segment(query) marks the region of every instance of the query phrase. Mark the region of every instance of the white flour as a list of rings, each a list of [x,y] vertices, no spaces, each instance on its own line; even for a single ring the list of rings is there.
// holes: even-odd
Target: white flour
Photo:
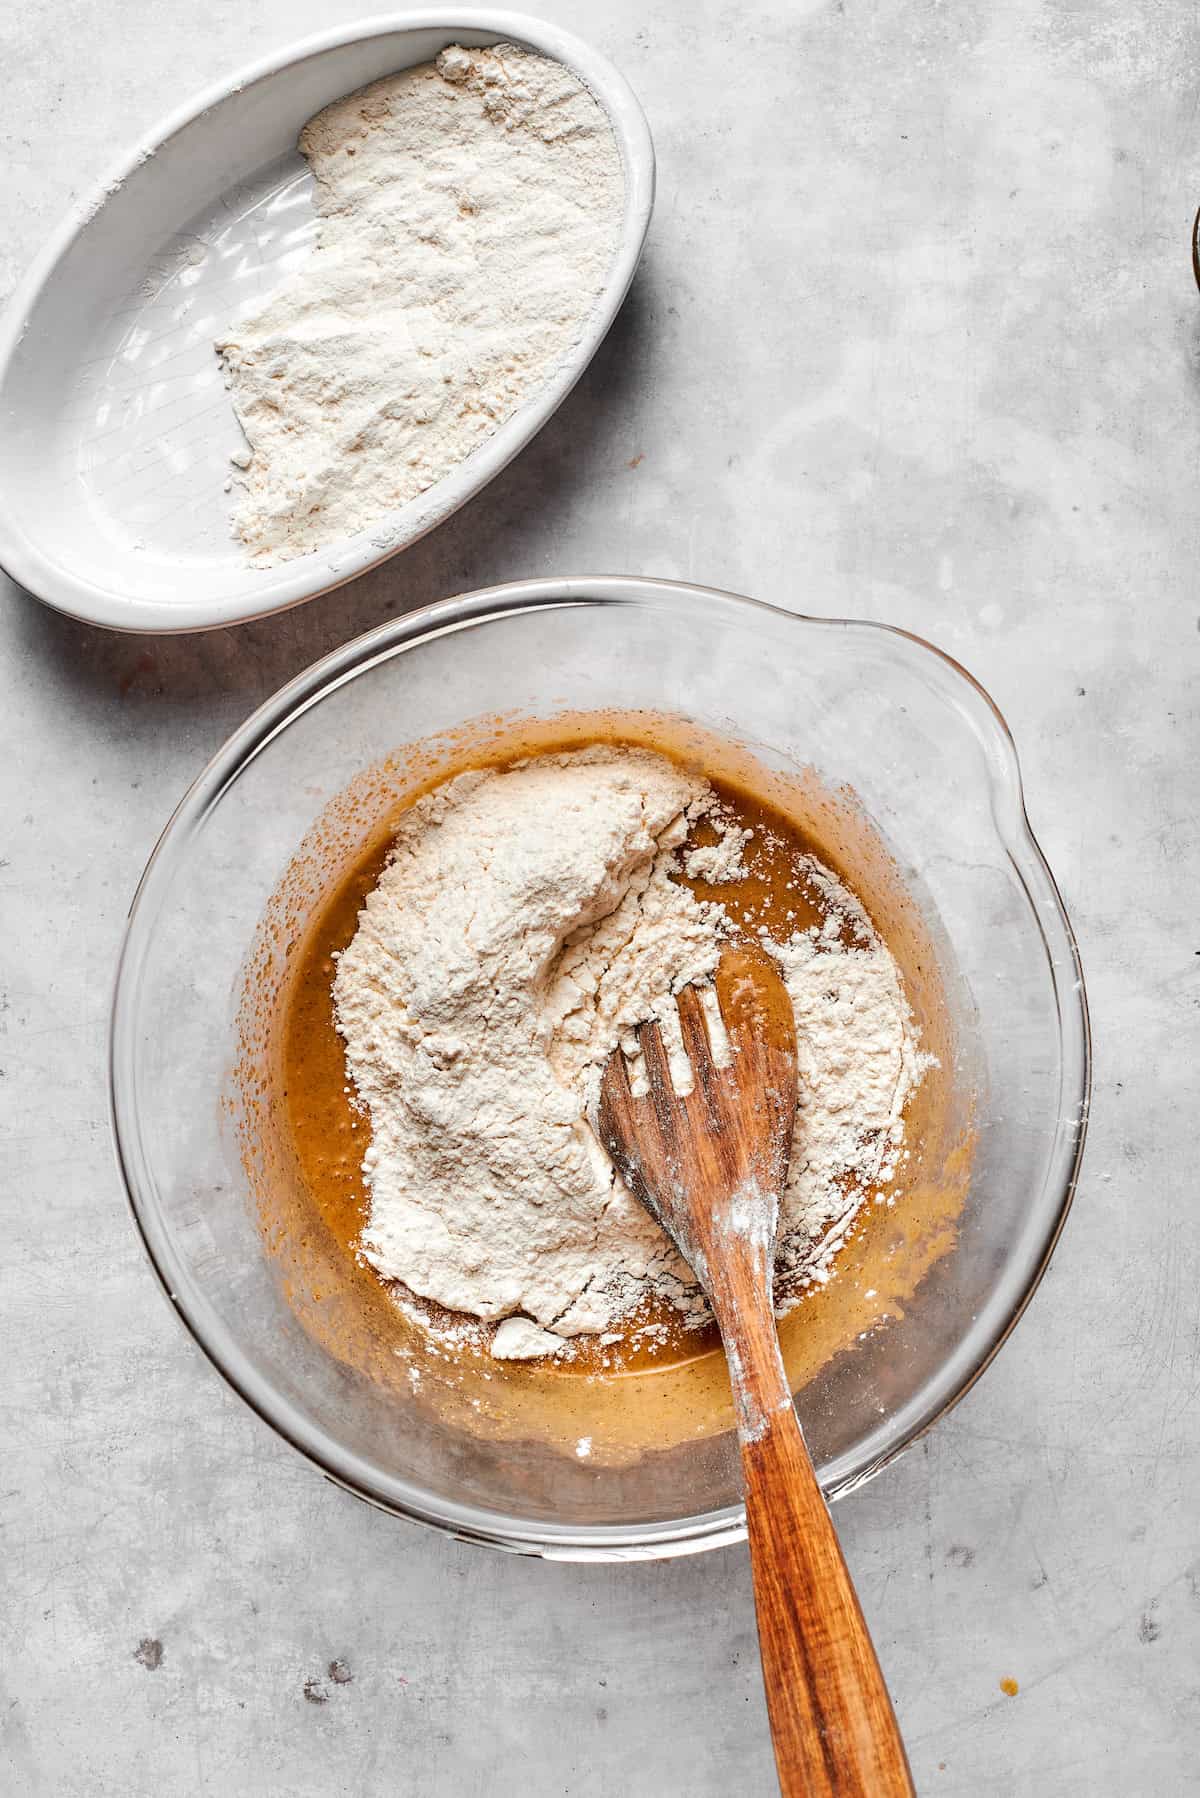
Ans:
[[[619,152],[603,109],[564,67],[508,44],[485,50],[445,49],[436,61],[376,83],[328,107],[305,127],[299,142],[316,178],[318,245],[300,269],[216,344],[249,445],[235,524],[255,563],[267,566],[362,530],[433,485],[541,388],[578,339],[605,279],[619,235],[624,183]]]
[[[722,818],[710,787],[650,753],[596,748],[532,761],[513,771],[465,774],[421,800],[404,817],[392,856],[336,969],[334,999],[356,1093],[371,1115],[372,1143],[363,1164],[371,1201],[361,1248],[379,1273],[452,1310],[505,1322],[493,1350],[506,1359],[547,1355],[578,1333],[607,1333],[653,1291],[696,1320],[706,1315],[697,1287],[666,1236],[620,1184],[585,1118],[606,1056],[637,1022],[655,1014],[679,1046],[673,992],[713,973],[728,926],[724,911],[670,879],[691,824],[703,816],[718,827],[718,854],[702,864],[718,874],[738,867],[745,834]],[[854,900],[824,870],[814,869],[835,909],[822,935],[799,935],[778,951],[797,1017],[802,1103],[780,1226],[780,1267],[800,1281],[817,1276],[867,1192],[890,1177],[903,1136],[902,1107],[922,1065],[896,967]]]

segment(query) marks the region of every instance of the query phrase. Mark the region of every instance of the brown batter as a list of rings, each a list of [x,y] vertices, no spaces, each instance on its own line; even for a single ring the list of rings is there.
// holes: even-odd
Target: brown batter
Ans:
[[[306,1193],[332,1236],[352,1258],[369,1203],[360,1168],[370,1123],[352,1103],[341,1038],[336,1030],[332,1000],[333,956],[353,938],[363,900],[376,885],[389,851],[387,843],[371,848],[331,891],[313,920],[289,995],[283,1040],[284,1089],[290,1127]],[[808,878],[806,863],[817,847],[803,830],[778,810],[727,783],[714,782],[719,795],[740,826],[753,832],[744,856],[747,878],[715,885],[691,879],[685,882],[699,898],[719,901],[740,931],[749,933],[764,925],[777,941],[826,919],[829,907]],[[712,1332],[684,1331],[676,1311],[661,1303],[638,1314],[637,1322],[665,1327],[665,1336],[644,1337],[615,1353],[592,1337],[576,1338],[571,1358],[554,1363],[561,1371],[588,1373],[617,1364],[624,1369],[689,1360],[715,1346]],[[715,829],[702,821],[688,846],[716,841]],[[436,1322],[445,1319],[441,1309],[422,1300],[418,1306]]]
[[[650,1319],[671,1325],[665,1337],[601,1350],[596,1339],[579,1338],[574,1360],[499,1364],[477,1346],[464,1345],[448,1362],[407,1307],[399,1309],[376,1274],[354,1254],[367,1203],[359,1170],[370,1124],[351,1104],[341,1039],[333,1023],[333,954],[352,939],[363,898],[377,882],[399,813],[422,792],[469,767],[505,765],[533,753],[559,751],[598,741],[653,749],[706,776],[751,835],[745,880],[715,886],[688,881],[697,897],[718,899],[737,924],[782,938],[826,917],[821,897],[804,878],[803,858],[815,855],[860,896],[899,963],[925,1046],[947,1064],[948,1028],[934,957],[918,916],[875,834],[847,798],[828,794],[808,777],[773,774],[742,748],[672,719],[636,714],[573,717],[534,723],[484,722],[454,740],[414,746],[394,762],[366,773],[325,814],[283,881],[247,984],[240,1106],[243,1141],[268,1244],[280,1260],[293,1310],[341,1358],[414,1397],[404,1375],[421,1371],[421,1400],[472,1431],[563,1441],[587,1433],[597,1456],[624,1459],[642,1443],[659,1445],[728,1428],[728,1389],[714,1332],[683,1331],[673,1311]],[[838,1262],[839,1278],[805,1296],[780,1329],[785,1358],[796,1386],[907,1300],[926,1267],[953,1242],[950,1221],[962,1203],[970,1157],[966,1118],[936,1069],[918,1090],[909,1110],[910,1164],[901,1206],[867,1206]],[[443,1324],[448,1315],[420,1301],[416,1313]],[[712,840],[711,828],[701,825],[694,840]]]

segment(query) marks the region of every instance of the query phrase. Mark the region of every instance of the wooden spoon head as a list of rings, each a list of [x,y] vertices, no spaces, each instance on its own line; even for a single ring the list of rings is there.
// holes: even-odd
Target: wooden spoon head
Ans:
[[[796,1042],[792,1003],[774,962],[763,950],[733,945],[724,951],[713,982],[731,1054],[725,1066],[716,1062],[701,998],[695,987],[682,990],[677,999],[683,1043],[692,1070],[692,1091],[676,1093],[658,1023],[649,1021],[636,1030],[649,1090],[635,1096],[622,1052],[611,1055],[603,1073],[596,1117],[596,1131],[628,1187],[666,1229],[711,1299],[713,1270],[732,1254],[748,1256],[758,1276],[769,1284],[780,1195],[787,1173],[797,1099]]]

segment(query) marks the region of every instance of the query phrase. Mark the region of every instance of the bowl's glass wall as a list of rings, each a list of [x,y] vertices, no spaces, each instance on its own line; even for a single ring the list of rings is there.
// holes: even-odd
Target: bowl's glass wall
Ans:
[[[326,802],[364,768],[401,745],[490,712],[639,707],[680,713],[745,741],[775,767],[813,765],[832,784],[850,783],[883,833],[940,941],[962,1060],[957,1077],[977,1092],[977,1155],[958,1247],[932,1270],[905,1317],[829,1368],[799,1400],[812,1447],[828,1488],[844,1488],[882,1463],[968,1384],[1020,1309],[1052,1243],[1073,1177],[1086,1072],[1085,1023],[1068,929],[1024,822],[1012,748],[985,698],[950,664],[922,644],[874,626],[804,620],[716,596],[630,583],[594,583],[577,589],[593,602],[488,611],[406,642],[411,625],[334,657],[337,678],[319,691],[306,676],[266,723],[252,723],[195,788],[161,846],[136,903],[114,1017],[114,1100],[122,1161],[147,1244],[185,1319],[236,1386],[284,1432],[368,1497],[488,1537],[582,1547],[714,1536],[736,1524],[738,1481],[729,1438],[652,1456],[625,1470],[593,1469],[549,1450],[456,1436],[332,1360],[295,1322],[261,1247],[235,1139],[223,1114],[246,951],[283,869]]]

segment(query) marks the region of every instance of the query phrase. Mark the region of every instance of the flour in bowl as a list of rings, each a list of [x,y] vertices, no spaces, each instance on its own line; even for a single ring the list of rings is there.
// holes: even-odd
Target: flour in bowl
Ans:
[[[299,142],[315,177],[319,238],[306,263],[216,343],[249,449],[234,525],[256,565],[269,566],[367,528],[434,485],[544,386],[577,342],[602,290],[619,237],[624,191],[620,153],[604,110],[566,67],[508,43],[485,49],[447,48],[434,62],[388,77],[328,107],[305,126]]]
[[[669,1046],[678,1026],[673,995],[685,984],[709,980],[733,925],[721,902],[699,899],[678,877],[697,852],[686,845],[700,823],[715,838],[703,878],[737,879],[747,838],[709,783],[648,751],[596,746],[499,770],[465,773],[421,799],[403,816],[392,854],[334,974],[335,1009],[357,1098],[370,1115],[371,1143],[363,1164],[370,1208],[360,1247],[379,1275],[451,1310],[502,1323],[492,1347],[500,1358],[534,1358],[561,1351],[570,1337],[618,1330],[653,1295],[693,1322],[708,1316],[700,1291],[663,1231],[624,1189],[587,1121],[605,1059],[638,1022],[657,1016]],[[801,1097],[791,1169],[781,1208],[779,1266],[791,1289],[826,1275],[828,1259],[865,1197],[892,1177],[903,1139],[903,1106],[923,1066],[897,967],[856,900],[818,864],[809,872],[828,904],[826,922],[775,946],[796,1014]]]

